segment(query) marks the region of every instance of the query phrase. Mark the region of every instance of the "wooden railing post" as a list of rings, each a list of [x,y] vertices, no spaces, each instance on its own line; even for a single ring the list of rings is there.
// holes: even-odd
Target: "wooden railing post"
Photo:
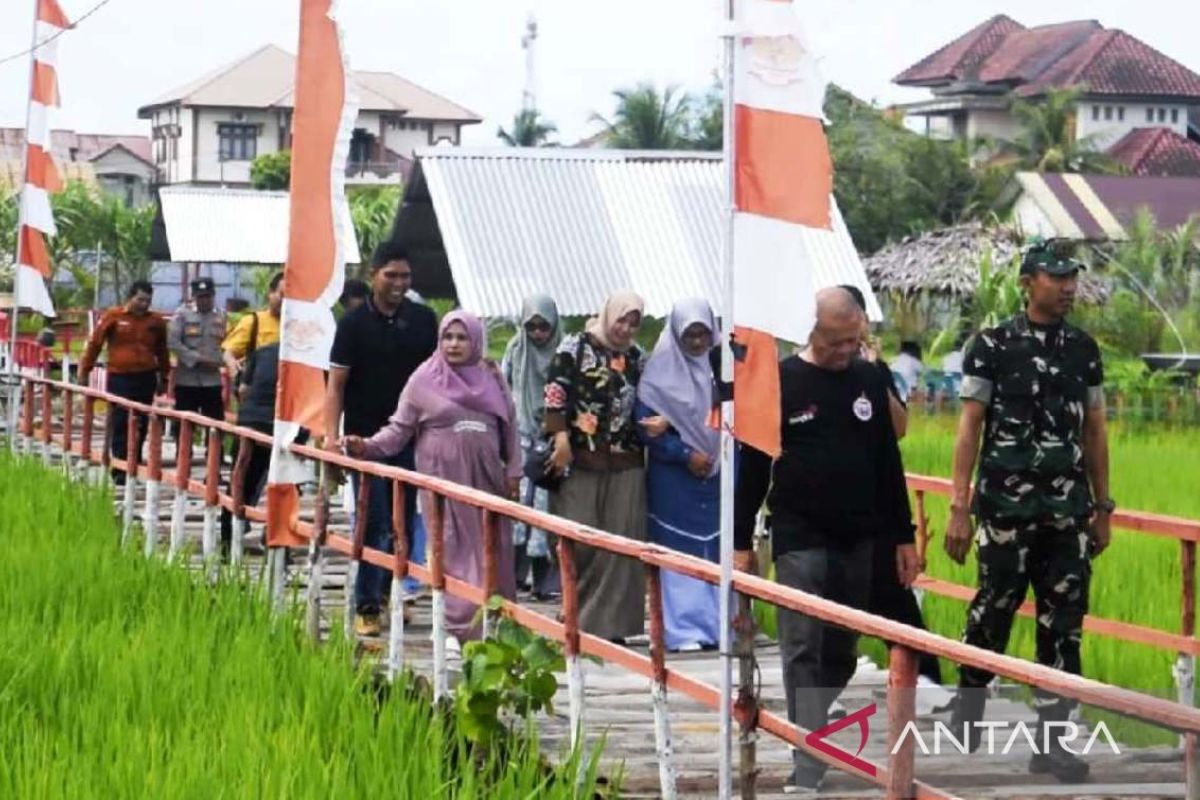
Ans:
[[[405,605],[403,584],[408,575],[409,535],[406,522],[407,503],[404,483],[398,480],[392,483],[392,528],[394,533],[393,546],[394,567],[391,588],[389,643],[386,676],[389,681],[394,681],[403,669],[405,657],[404,647]]]
[[[431,538],[430,568],[432,580],[432,625],[434,668],[434,700],[438,701],[448,696],[448,669],[447,664],[444,553],[445,499],[442,495],[431,494],[430,524],[429,531]]]
[[[370,475],[360,473],[352,533],[352,544],[350,558],[347,568],[345,590],[346,603],[344,612],[346,634],[351,637],[355,636],[354,623],[356,612],[356,590],[369,515],[370,485]]]
[[[189,418],[180,419],[177,436],[176,466],[168,554],[168,559],[173,560],[177,557],[184,545],[186,534],[186,518],[187,500],[191,471],[193,452],[193,423]]]
[[[245,475],[248,468],[253,443],[243,435],[239,437],[238,451],[231,475],[230,493],[233,507],[232,516],[230,550],[229,558],[231,566],[236,567],[242,563],[244,550],[244,539],[247,528],[244,491]]]
[[[757,736],[758,702],[756,681],[757,675],[754,646],[756,628],[751,599],[740,592],[735,594],[737,609],[735,620],[734,650],[738,660],[738,685],[734,716],[739,725],[739,786],[742,800],[754,800],[757,796]]]
[[[73,479],[75,462],[74,463],[73,450],[74,426],[73,422],[74,406],[74,392],[69,386],[62,390],[62,401],[63,409],[62,416],[61,449],[62,465],[64,473],[68,479]]]
[[[583,733],[585,712],[584,699],[584,676],[581,663],[578,590],[575,560],[575,542],[567,537],[558,536],[558,547],[562,600],[562,612],[564,628],[564,646],[566,665],[569,708],[569,721],[571,728],[570,741],[572,748],[583,749]]]
[[[217,542],[217,529],[220,510],[219,499],[221,454],[220,435],[215,427],[209,427],[207,433],[205,477],[204,514],[202,533],[202,554],[209,580],[215,580],[219,572],[219,556]]]
[[[498,550],[499,528],[497,516],[485,508],[482,513],[484,540],[484,587],[485,604],[483,608],[483,614],[482,635],[484,639],[490,638],[494,631],[495,622],[493,613],[488,608],[487,602],[497,593],[499,588],[498,571]]]
[[[101,481],[97,479],[93,465],[93,457],[92,442],[94,433],[95,415],[95,399],[89,395],[84,398],[79,451],[90,483],[97,486]]]
[[[35,412],[34,405],[35,398],[34,391],[34,386],[31,380],[26,379],[23,384],[22,397],[23,395],[22,410],[21,435],[23,440],[22,445],[22,451],[28,455],[32,452],[33,445],[34,423]]]
[[[49,383],[43,383],[41,389],[41,404],[40,411],[41,421],[40,438],[43,464],[49,467],[52,457],[53,429],[53,418],[52,401],[53,397],[52,388]]]
[[[918,653],[908,648],[894,644],[890,649],[889,670],[887,689],[888,723],[888,771],[885,791],[887,800],[904,800],[914,797],[914,773],[915,737],[903,736],[905,728],[915,721],[915,697],[918,672]]]
[[[646,565],[647,594],[649,603],[649,624],[650,654],[653,671],[651,694],[655,727],[655,745],[659,771],[661,796],[666,800],[677,798],[676,779],[667,695],[667,682],[665,630],[663,615],[663,598],[660,567],[653,565]]]
[[[916,524],[917,528],[916,545],[919,558],[923,560],[926,555],[931,534],[929,528],[929,519],[926,509],[926,493],[924,489],[918,489],[914,492],[916,503]]]
[[[1181,544],[1181,634],[1190,638],[1195,637],[1196,567],[1196,543],[1185,539]],[[1200,800],[1200,762],[1197,735],[1192,732],[1181,735],[1180,745],[1184,752],[1186,794],[1187,800]],[[1194,707],[1194,694],[1196,657],[1188,653],[1178,653],[1173,674],[1177,685],[1177,698],[1179,703]]]
[[[162,467],[163,425],[162,417],[156,413],[150,413],[149,418],[147,476],[142,519],[145,539],[144,544],[144,555],[148,558],[153,556],[157,546],[161,489]]]
[[[126,421],[126,476],[123,501],[123,524],[122,535],[123,543],[127,543],[133,531],[133,527],[137,484],[139,475],[138,466],[139,457],[138,424],[137,411],[128,407]]]
[[[323,551],[327,540],[329,512],[328,481],[328,463],[320,460],[318,470],[318,489],[315,502],[313,532],[309,540],[308,557],[308,574],[306,592],[306,629],[311,639],[315,642],[320,641],[321,627],[321,606],[320,599],[324,574]]]

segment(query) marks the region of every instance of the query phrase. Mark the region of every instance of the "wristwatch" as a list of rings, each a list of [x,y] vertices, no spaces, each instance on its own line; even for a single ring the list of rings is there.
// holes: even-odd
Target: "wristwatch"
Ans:
[[[1099,501],[1094,504],[1096,510],[1111,514],[1115,511],[1116,503],[1111,497],[1103,501]]]

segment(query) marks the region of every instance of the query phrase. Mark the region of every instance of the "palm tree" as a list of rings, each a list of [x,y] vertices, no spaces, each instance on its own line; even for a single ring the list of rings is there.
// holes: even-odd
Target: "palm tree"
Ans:
[[[557,131],[556,125],[542,117],[538,109],[523,109],[514,116],[511,131],[507,131],[502,127],[497,129],[497,135],[507,146],[522,147],[532,147],[549,146],[548,137]]]
[[[1094,135],[1076,139],[1076,110],[1082,88],[1050,89],[1040,102],[1014,98],[1011,104],[1011,113],[1021,126],[1021,131],[1015,139],[1002,143],[1003,148],[1016,156],[1021,168],[1044,172],[1116,173],[1121,171],[1120,164],[1097,148]]]
[[[615,113],[611,121],[596,113],[592,117],[606,126],[605,144],[612,148],[663,150],[692,148],[691,127],[691,98],[676,86],[669,86],[660,93],[651,83],[639,83],[634,89],[619,89],[613,93],[617,100]]]

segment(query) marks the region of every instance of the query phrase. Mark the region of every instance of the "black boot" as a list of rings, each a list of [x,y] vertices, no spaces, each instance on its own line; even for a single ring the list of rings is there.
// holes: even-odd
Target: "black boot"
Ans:
[[[962,734],[969,752],[976,752],[981,742],[981,732],[976,724],[982,721],[987,697],[987,688],[969,688],[960,685],[955,701],[950,723],[950,732],[956,736]]]
[[[1034,754],[1029,761],[1029,771],[1033,774],[1050,774],[1063,783],[1071,784],[1086,781],[1090,771],[1089,765],[1078,756],[1066,749],[1059,740],[1065,731],[1058,725],[1047,730],[1047,723],[1062,723],[1067,721],[1071,710],[1062,702],[1038,711],[1037,746],[1040,752]]]

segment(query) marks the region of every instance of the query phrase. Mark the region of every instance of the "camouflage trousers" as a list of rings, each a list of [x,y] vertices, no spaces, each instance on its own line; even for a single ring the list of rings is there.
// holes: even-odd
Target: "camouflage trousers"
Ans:
[[[1002,654],[1007,646],[1015,614],[1032,585],[1036,607],[1036,654],[1038,663],[1078,675],[1081,670],[1080,647],[1083,619],[1087,612],[1091,572],[1088,519],[1069,519],[1047,522],[1020,522],[1005,524],[980,520],[977,528],[978,590],[969,608],[964,642]],[[960,686],[978,689],[990,683],[993,673],[965,666],[960,668]],[[1035,706],[1044,707],[1061,703],[1070,706],[1073,702],[1035,692]]]

